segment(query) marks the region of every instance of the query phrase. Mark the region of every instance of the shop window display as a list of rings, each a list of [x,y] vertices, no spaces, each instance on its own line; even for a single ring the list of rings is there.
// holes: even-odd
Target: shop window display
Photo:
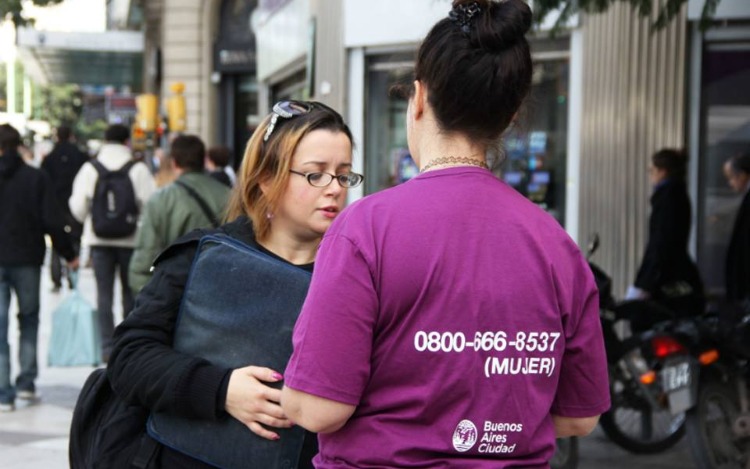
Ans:
[[[699,165],[698,230],[698,265],[707,290],[711,294],[724,294],[724,268],[728,245],[737,211],[741,198],[730,189],[722,171],[723,164],[730,157],[750,149],[750,89],[746,86],[750,81],[750,42],[707,44],[702,63],[702,72],[701,141]]]
[[[506,134],[501,155],[495,155],[493,169],[505,181],[555,217],[560,223],[564,223],[568,100],[568,60],[537,61],[534,72],[532,90],[519,120]],[[420,172],[409,154],[404,123],[407,102],[404,98],[388,95],[393,84],[411,81],[413,65],[410,55],[372,56],[368,63],[365,159],[366,171],[365,192],[369,194],[405,182]]]

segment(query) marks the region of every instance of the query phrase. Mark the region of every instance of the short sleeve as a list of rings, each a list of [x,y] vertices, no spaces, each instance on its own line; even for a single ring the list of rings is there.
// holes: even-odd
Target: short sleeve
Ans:
[[[378,302],[369,261],[352,240],[340,234],[325,237],[320,247],[309,291],[293,334],[294,351],[285,373],[285,383],[288,387],[324,398],[356,406],[369,379],[374,326],[377,318]]]
[[[573,281],[565,307],[569,309],[563,325],[566,339],[557,392],[551,410],[552,414],[564,417],[581,418],[599,415],[610,408],[610,397],[606,356],[599,314],[599,305],[598,292],[591,272],[583,256],[573,264],[572,272],[567,273]]]

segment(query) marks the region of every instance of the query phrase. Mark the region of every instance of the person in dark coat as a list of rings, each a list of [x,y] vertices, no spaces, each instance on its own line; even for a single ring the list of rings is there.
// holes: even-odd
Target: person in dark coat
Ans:
[[[88,160],[88,156],[80,150],[74,142],[73,136],[70,128],[66,126],[59,126],[56,130],[56,136],[57,142],[51,151],[42,162],[41,169],[49,175],[54,188],[55,197],[58,203],[58,209],[61,213],[65,221],[67,231],[74,245],[74,249],[79,253],[83,225],[74,218],[69,209],[67,202],[71,195],[73,182],[78,171]],[[50,271],[53,284],[53,291],[58,292],[62,285],[62,276],[63,266],[60,260],[61,257],[57,250],[53,250],[50,262]],[[69,272],[68,272],[68,282],[72,289]]]
[[[53,186],[45,173],[26,164],[17,151],[21,141],[18,131],[7,123],[0,126],[0,412],[14,411],[16,398],[28,400],[36,399],[35,381],[38,373],[37,360],[37,342],[40,301],[40,273],[46,251],[45,234],[49,234],[55,249],[68,260],[68,267],[75,270],[78,266],[78,259],[72,244],[64,229],[64,221],[56,205]],[[11,381],[9,344],[7,340],[11,292],[17,297],[20,338],[18,351],[20,367],[15,383]]]
[[[208,149],[206,157],[206,168],[209,175],[218,181],[229,187],[233,187],[236,182],[236,176],[231,166],[230,166],[232,154],[231,150],[227,147],[223,146],[215,146]]]
[[[649,234],[647,246],[634,284],[641,293],[640,297],[648,297],[666,306],[679,315],[690,315],[703,313],[705,303],[703,286],[698,269],[688,253],[688,244],[691,226],[691,207],[686,184],[687,157],[684,152],[672,149],[661,149],[653,155],[650,167],[650,179],[654,188],[651,200],[651,212],[649,220]]]
[[[725,162],[723,170],[729,184],[735,192],[742,194],[743,198],[736,217],[727,255],[725,272],[726,290],[726,299],[732,302],[738,302],[750,300],[750,152],[730,158]]]

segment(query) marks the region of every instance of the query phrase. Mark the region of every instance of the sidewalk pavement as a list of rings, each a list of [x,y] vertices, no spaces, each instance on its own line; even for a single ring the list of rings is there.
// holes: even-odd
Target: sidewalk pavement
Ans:
[[[81,386],[94,368],[90,367],[48,368],[47,363],[47,347],[50,336],[53,311],[69,292],[66,285],[57,293],[52,293],[48,262],[42,267],[40,324],[39,328],[38,351],[39,375],[36,385],[41,400],[30,405],[24,401],[17,399],[15,412],[0,413],[0,466],[4,469],[55,469],[68,467],[68,432],[73,409]],[[13,377],[17,373],[18,327],[16,318],[17,308],[15,298],[11,306],[9,330],[9,339],[12,355],[11,366]],[[96,300],[96,288],[92,269],[83,267],[79,271],[79,288],[86,299],[94,305]],[[118,318],[122,317],[117,283],[114,303]]]

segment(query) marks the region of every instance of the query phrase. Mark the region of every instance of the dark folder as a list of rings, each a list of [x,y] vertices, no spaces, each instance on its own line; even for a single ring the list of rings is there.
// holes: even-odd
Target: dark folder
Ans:
[[[190,274],[179,312],[174,339],[174,349],[203,358],[217,365],[236,368],[252,365],[268,367],[283,373],[292,352],[292,331],[307,292],[311,276],[309,272],[277,259],[226,235],[206,235],[201,241]],[[221,468],[296,468],[304,437],[304,430],[299,427],[288,429],[272,429],[282,437],[277,441],[266,440],[256,435],[231,416],[218,421],[204,421],[173,416],[163,413],[152,413],[148,426],[149,434],[161,443],[190,456]]]

